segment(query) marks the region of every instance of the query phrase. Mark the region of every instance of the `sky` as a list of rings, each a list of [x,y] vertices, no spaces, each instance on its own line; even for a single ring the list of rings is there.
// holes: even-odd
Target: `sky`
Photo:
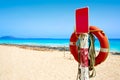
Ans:
[[[104,31],[108,37],[109,38],[120,38],[120,1],[118,0],[0,0],[0,36],[12,36],[22,38],[70,38],[71,34],[73,33],[75,24],[75,10],[79,8],[82,8],[88,6],[89,8],[89,25],[93,25],[98,27]]]

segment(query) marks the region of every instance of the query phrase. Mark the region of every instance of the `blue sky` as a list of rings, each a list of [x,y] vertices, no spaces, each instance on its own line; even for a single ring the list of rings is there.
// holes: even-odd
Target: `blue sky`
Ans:
[[[118,0],[0,0],[0,36],[11,36],[29,38],[29,37],[36,38],[69,38],[74,30],[75,22],[75,11],[76,9],[88,6],[89,8],[89,25],[93,25],[97,26],[103,30],[109,38],[120,38],[120,28],[119,30],[120,24],[120,1]]]

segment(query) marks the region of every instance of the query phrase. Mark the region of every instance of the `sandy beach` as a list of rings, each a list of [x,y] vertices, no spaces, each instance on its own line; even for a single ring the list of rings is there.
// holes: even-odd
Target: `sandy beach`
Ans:
[[[77,69],[78,65],[76,61],[75,61],[73,57],[70,53],[69,51],[62,51],[51,49],[34,49],[27,47],[12,46],[6,45],[0,45],[0,80],[76,80],[77,73]],[[109,53],[109,55],[105,62],[104,62],[96,67],[95,66],[96,72],[96,76],[90,79],[91,80],[120,80],[120,55],[116,54]]]

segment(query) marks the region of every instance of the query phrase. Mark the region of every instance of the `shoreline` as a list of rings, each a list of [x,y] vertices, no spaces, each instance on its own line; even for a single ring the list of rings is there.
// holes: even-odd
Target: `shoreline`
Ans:
[[[42,51],[49,51],[53,50],[64,51],[69,51],[69,47],[63,46],[43,46],[39,45],[41,46],[34,45],[30,45],[16,44],[0,44],[0,45],[11,46],[15,46],[20,48],[33,50]],[[120,55],[120,52],[112,51],[110,52],[108,52],[114,55]],[[97,49],[96,52],[99,52]]]
[[[30,45],[26,45],[12,44],[0,44],[1,45],[10,46],[14,46],[25,49],[29,49],[33,50],[44,51],[54,50],[65,51],[69,51],[69,47],[64,47],[66,46],[62,47],[64,46],[55,46],[57,47],[53,46],[55,47],[49,46],[44,46]]]

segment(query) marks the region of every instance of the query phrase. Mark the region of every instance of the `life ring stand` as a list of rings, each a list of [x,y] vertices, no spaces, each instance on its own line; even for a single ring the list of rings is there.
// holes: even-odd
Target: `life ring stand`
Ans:
[[[95,66],[96,66],[104,61],[105,61],[106,57],[107,58],[109,51],[109,43],[107,38],[104,32],[100,29],[94,26],[90,26],[89,28],[90,32],[91,33],[97,37],[100,43],[100,48],[101,46],[99,53],[95,59]],[[78,39],[79,34],[77,34],[74,32],[71,36],[70,40],[70,44],[69,48],[70,46],[70,51],[74,57],[77,62],[78,62],[78,48],[76,44],[76,43]],[[89,61],[90,63],[90,60]]]

